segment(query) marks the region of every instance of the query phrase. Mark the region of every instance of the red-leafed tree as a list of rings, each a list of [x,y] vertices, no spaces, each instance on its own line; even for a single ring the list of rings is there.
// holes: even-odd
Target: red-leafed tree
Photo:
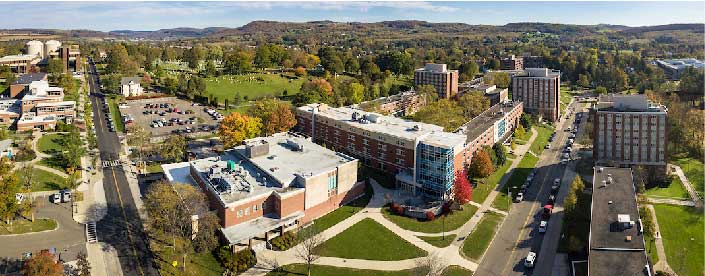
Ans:
[[[36,253],[29,259],[25,262],[21,270],[21,275],[34,276],[58,276],[63,275],[63,266],[55,261],[55,256],[47,250],[43,250]]]
[[[472,187],[465,170],[460,170],[455,173],[454,186],[454,200],[460,204],[464,204],[470,201],[472,197],[472,191],[473,193]]]

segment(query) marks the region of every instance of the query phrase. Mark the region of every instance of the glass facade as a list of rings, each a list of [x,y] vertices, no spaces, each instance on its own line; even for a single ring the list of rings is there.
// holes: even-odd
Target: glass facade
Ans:
[[[416,172],[416,181],[422,185],[422,193],[430,197],[439,198],[443,196],[452,186],[454,176],[453,157],[454,157],[453,150],[421,143],[417,145]]]

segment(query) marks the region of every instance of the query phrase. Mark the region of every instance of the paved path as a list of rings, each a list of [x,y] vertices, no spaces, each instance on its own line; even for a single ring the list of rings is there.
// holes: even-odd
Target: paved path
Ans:
[[[669,164],[675,171],[678,176],[686,189],[688,192],[692,201],[696,202],[700,200],[701,200],[692,184],[690,182],[680,167],[674,164]]]
[[[652,207],[654,206],[649,204],[645,206],[651,210],[651,214],[652,220],[654,224],[654,228],[656,233],[655,241],[657,253],[659,260],[654,266],[653,264],[654,270],[659,271],[664,271],[669,273],[672,275],[677,275],[668,264],[662,239],[660,236],[660,229],[656,215],[655,209]]]
[[[692,207],[695,206],[695,202],[688,200],[681,200],[666,198],[662,198],[646,197],[648,202],[656,204],[666,204],[673,205],[688,206]]]

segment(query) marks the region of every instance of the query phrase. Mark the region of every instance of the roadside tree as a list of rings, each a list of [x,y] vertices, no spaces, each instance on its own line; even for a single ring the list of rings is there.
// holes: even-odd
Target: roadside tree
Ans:
[[[170,135],[160,146],[160,155],[167,160],[171,162],[178,162],[183,160],[186,146],[186,140],[183,136],[179,135]]]
[[[469,168],[472,177],[479,178],[485,178],[491,175],[494,171],[493,163],[488,152],[483,149],[478,152],[473,158]]]

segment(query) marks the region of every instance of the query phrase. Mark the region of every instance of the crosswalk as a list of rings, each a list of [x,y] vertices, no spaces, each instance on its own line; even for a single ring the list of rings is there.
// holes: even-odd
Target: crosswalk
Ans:
[[[90,243],[94,243],[98,242],[96,228],[96,223],[94,222],[90,222],[85,225],[86,227],[86,234],[87,242]]]
[[[103,161],[102,162],[102,167],[105,168],[111,167],[120,166],[122,165],[120,161],[118,160],[105,160]]]

